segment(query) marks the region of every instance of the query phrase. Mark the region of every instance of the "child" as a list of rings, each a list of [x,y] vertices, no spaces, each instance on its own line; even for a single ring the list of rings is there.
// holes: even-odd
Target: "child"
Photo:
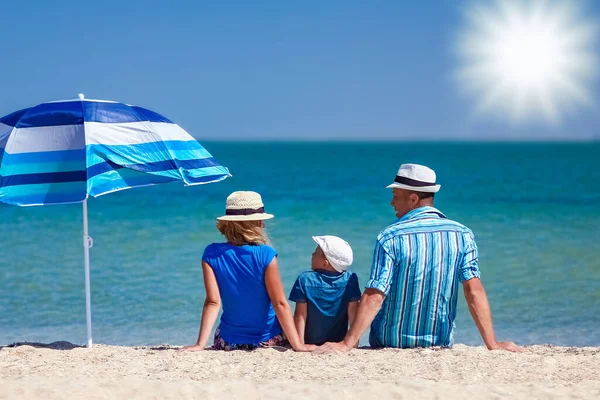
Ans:
[[[352,250],[347,242],[337,236],[316,236],[312,239],[318,244],[312,255],[312,270],[302,273],[297,279],[290,293],[289,300],[296,302],[294,317],[295,325],[301,340],[306,344],[320,345],[326,342],[339,342],[343,340],[348,330],[348,325],[353,323],[361,295],[357,275],[346,270],[351,264],[353,260]]]

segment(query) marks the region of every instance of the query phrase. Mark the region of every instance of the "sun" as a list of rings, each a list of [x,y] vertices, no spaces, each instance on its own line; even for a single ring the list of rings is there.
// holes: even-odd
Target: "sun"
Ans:
[[[597,77],[599,64],[596,52],[597,25],[582,14],[582,10],[575,2],[543,0],[496,0],[491,2],[479,2],[467,8],[465,28],[459,32],[456,50],[460,62],[456,72],[456,77],[461,89],[476,101],[476,114],[491,114],[514,123],[523,123],[529,121],[541,121],[558,125],[568,112],[580,107],[594,104],[591,86]]]

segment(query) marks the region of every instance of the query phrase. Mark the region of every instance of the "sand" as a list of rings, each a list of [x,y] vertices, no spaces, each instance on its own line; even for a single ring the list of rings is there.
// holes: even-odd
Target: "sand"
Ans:
[[[169,346],[147,347],[125,347],[97,345],[92,350],[61,342],[50,345],[31,344],[0,348],[0,399],[127,399],[131,398],[160,399],[280,399],[285,398],[336,399],[524,399],[557,398],[600,399],[600,347],[574,348],[547,346],[529,346],[524,353],[491,352],[481,347],[456,346],[452,349],[382,350],[356,349],[344,354],[318,355],[273,349],[262,349],[249,352],[204,351],[195,353],[179,352]]]

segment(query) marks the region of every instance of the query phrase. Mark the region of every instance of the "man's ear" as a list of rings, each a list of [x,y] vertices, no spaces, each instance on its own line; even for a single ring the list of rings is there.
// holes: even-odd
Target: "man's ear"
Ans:
[[[416,205],[419,201],[420,200],[418,195],[414,192],[410,194],[410,198],[412,206]]]

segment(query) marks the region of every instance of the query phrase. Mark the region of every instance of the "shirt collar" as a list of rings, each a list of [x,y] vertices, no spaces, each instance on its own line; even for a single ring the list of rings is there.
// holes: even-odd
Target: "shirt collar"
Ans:
[[[342,275],[345,272],[332,271],[321,269],[315,269],[314,272],[317,272],[325,275],[334,276]]]
[[[412,210],[397,220],[400,222],[407,221],[425,216],[427,214],[433,215],[439,218],[446,218],[446,216],[437,209],[433,207],[429,206],[424,206]]]

